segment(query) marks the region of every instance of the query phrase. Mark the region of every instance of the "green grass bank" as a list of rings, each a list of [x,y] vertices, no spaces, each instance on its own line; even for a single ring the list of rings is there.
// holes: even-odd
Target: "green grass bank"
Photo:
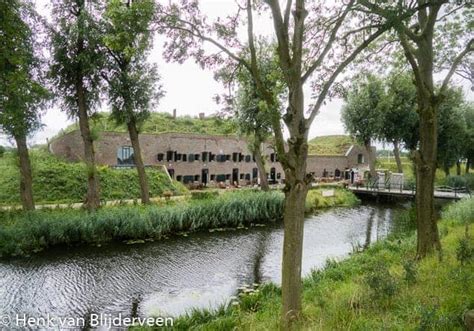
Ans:
[[[39,204],[73,203],[83,201],[87,191],[87,170],[84,163],[72,163],[63,161],[47,152],[40,149],[30,151],[33,176],[33,187],[35,202]],[[114,169],[107,167],[98,167],[102,200],[139,199],[140,191],[137,173],[135,169]],[[16,156],[12,153],[6,153],[0,160],[0,201],[0,205],[20,205],[19,186],[20,176]],[[182,194],[188,190],[180,183],[175,181],[171,181],[167,175],[158,169],[146,169],[149,180],[150,191],[152,197],[161,196],[165,191],[169,191],[176,195]]]
[[[432,256],[418,262],[414,260],[416,245],[416,237],[413,231],[413,213],[407,212],[400,214],[396,221],[401,223],[395,232],[385,240],[376,243],[365,251],[353,254],[345,260],[339,262],[328,260],[323,270],[316,270],[303,279],[303,315],[294,330],[464,330],[463,321],[463,312],[474,308],[474,233],[470,232],[470,237],[465,237],[465,225],[474,223],[474,199],[469,199],[449,206],[443,214],[443,219],[440,223],[440,231],[443,248],[443,260],[439,261],[438,256]],[[279,330],[279,315],[281,307],[281,292],[279,287],[273,284],[266,284],[241,292],[237,299],[226,307],[222,307],[214,311],[196,310],[175,320],[173,330]]]
[[[193,195],[185,200],[177,202],[165,202],[148,206],[137,205],[131,206],[104,207],[93,213],[89,213],[83,210],[70,210],[66,209],[50,210],[43,209],[31,212],[15,211],[0,211],[0,257],[25,256],[55,246],[62,245],[99,244],[112,241],[159,239],[166,235],[216,228],[236,228],[256,223],[275,222],[282,218],[284,195],[279,191],[265,192],[250,190],[240,190],[217,195],[204,193]],[[335,189],[335,197],[319,197],[317,207],[314,200],[308,199],[307,207],[309,212],[323,206],[350,205],[358,202],[351,192]],[[317,196],[320,190],[313,190],[309,196]]]

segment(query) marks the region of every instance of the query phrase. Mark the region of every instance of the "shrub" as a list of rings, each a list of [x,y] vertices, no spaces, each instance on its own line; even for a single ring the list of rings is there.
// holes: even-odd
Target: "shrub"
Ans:
[[[407,283],[412,284],[416,283],[417,279],[418,270],[417,269],[417,265],[415,261],[411,259],[403,261],[403,266],[405,273],[405,281],[407,281]]]
[[[194,200],[200,200],[211,199],[217,197],[219,194],[219,192],[215,190],[211,190],[213,191],[195,191],[191,192],[191,198]]]
[[[449,175],[451,176],[447,176],[444,182],[447,186],[458,188],[462,187],[466,187],[466,179],[462,176],[456,176]]]
[[[0,145],[0,157],[3,157],[4,155],[6,150],[5,147]]]
[[[377,300],[384,299],[388,299],[392,297],[396,292],[397,288],[397,284],[396,280],[390,273],[385,263],[381,261],[375,261],[369,268],[368,272],[365,274],[364,279],[365,284],[369,287],[372,297]]]
[[[335,187],[330,187],[328,188],[321,188],[309,190],[306,200],[306,211],[310,212],[316,209],[327,208],[337,206],[352,206],[360,203],[360,200],[351,192],[347,190]],[[322,197],[322,190],[334,190],[334,196],[330,197]]]
[[[416,189],[416,179],[414,178],[409,178],[405,179],[403,187],[406,190],[412,190]]]
[[[474,249],[470,244],[468,238],[463,238],[459,239],[457,248],[456,249],[456,256],[457,260],[462,264],[460,265],[465,265],[471,261],[474,255]]]
[[[472,191],[473,189],[474,191],[474,175],[473,173],[469,173],[461,176],[453,175],[447,176],[442,182],[443,185],[447,185],[447,186],[459,188],[461,187],[465,187]]]

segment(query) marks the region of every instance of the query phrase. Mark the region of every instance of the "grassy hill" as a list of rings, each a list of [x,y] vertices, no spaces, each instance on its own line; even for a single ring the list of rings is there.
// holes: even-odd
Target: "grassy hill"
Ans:
[[[237,134],[237,128],[234,122],[229,119],[224,119],[213,116],[201,119],[189,116],[179,116],[174,119],[170,114],[166,113],[153,112],[150,117],[143,125],[141,129],[141,133],[159,133],[170,132],[191,133],[214,134],[220,135],[233,134]],[[109,113],[102,112],[94,115],[91,124],[94,131],[128,132],[125,125],[117,125],[113,120],[109,118]],[[63,132],[69,132],[79,128],[77,122],[67,127]]]
[[[349,147],[355,143],[353,139],[349,136],[345,135],[329,135],[327,136],[322,136],[313,138],[309,142],[309,154],[326,155],[341,155],[345,154]]]
[[[47,203],[63,203],[82,202],[87,190],[86,167],[84,163],[71,163],[63,161],[41,149],[34,149],[30,151],[33,175],[33,188],[35,200],[38,204]],[[106,200],[134,199],[141,197],[136,169],[113,169],[106,167],[98,167],[101,192],[101,199]],[[11,151],[0,158],[0,189],[0,205],[20,204],[19,189],[19,172],[15,155]],[[157,169],[146,169],[149,181],[151,196],[159,196],[165,191],[170,191],[178,195],[186,191],[182,184],[169,179],[168,175]]]

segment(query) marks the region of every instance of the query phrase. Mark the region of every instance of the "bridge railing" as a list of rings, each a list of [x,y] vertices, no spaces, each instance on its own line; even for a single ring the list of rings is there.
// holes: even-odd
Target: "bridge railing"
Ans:
[[[365,185],[364,185],[367,190],[374,191],[378,191],[382,190],[390,192],[395,192],[399,191],[401,194],[404,190],[404,184],[402,183],[391,183],[390,179],[389,178],[384,180],[383,184],[381,185],[380,179],[378,176],[377,178],[369,179],[365,181]],[[415,192],[415,188],[413,187],[411,189],[413,195]],[[356,185],[356,187],[360,186],[361,185]]]
[[[384,181],[385,182],[381,185],[379,178],[375,178],[371,179],[368,179],[361,183],[360,182],[355,184],[356,188],[360,187],[364,187],[368,191],[381,192],[379,191],[390,192],[399,192],[401,193],[408,190],[404,190],[404,186],[403,183],[391,183],[389,179]],[[467,194],[472,197],[471,192],[468,187],[462,187],[440,186],[436,186],[434,189],[435,192],[441,192],[452,193],[454,194],[454,198],[458,198],[460,194]],[[416,186],[412,186],[409,190],[414,196],[416,192]]]
[[[471,192],[469,188],[467,186],[465,187],[452,187],[444,185],[441,186],[437,186],[435,187],[435,191],[441,192],[454,193],[455,198],[459,197],[458,196],[458,194],[463,193],[467,194],[470,196],[471,196]]]

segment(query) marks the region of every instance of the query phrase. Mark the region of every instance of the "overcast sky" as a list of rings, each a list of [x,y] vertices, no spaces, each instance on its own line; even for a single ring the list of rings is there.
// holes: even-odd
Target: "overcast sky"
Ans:
[[[172,63],[167,63],[162,59],[161,52],[162,40],[155,40],[154,48],[151,53],[149,61],[158,63],[159,71],[162,78],[162,84],[166,94],[160,101],[158,108],[152,110],[159,112],[171,112],[176,108],[179,115],[186,115],[197,116],[201,111],[210,116],[219,109],[213,100],[214,96],[222,91],[222,85],[216,82],[211,71],[202,70],[200,66],[189,60],[182,64]],[[310,130],[310,138],[323,135],[344,134],[344,128],[340,118],[341,100],[335,99],[323,106],[320,113],[316,118]],[[45,114],[42,119],[45,127],[30,139],[30,144],[46,142],[46,138],[51,137],[73,122],[56,107],[52,107]],[[212,18],[234,12],[236,3],[232,0],[201,0],[202,11]],[[267,33],[272,33],[272,24],[267,17],[257,18],[256,31]],[[50,17],[50,2],[46,0],[36,0],[37,8],[45,17]],[[469,99],[473,100],[473,93],[465,87]],[[7,140],[0,138],[0,143],[5,144]],[[309,92],[305,92],[309,103]],[[102,110],[106,111],[108,106],[104,105]]]

